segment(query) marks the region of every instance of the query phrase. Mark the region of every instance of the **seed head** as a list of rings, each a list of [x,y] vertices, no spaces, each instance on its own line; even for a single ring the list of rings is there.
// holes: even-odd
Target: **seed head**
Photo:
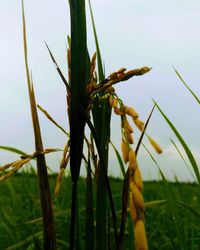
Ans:
[[[108,78],[110,79],[108,80],[115,80],[117,78],[117,74],[118,73],[114,72],[110,74]]]
[[[142,191],[143,189],[143,185],[141,173],[139,168],[136,168],[135,171],[134,176],[134,180],[137,187]]]
[[[137,164],[135,152],[131,149],[129,152],[128,159],[129,157],[129,167],[133,170],[135,170],[137,168]]]
[[[143,197],[141,192],[136,185],[132,182],[130,184],[130,190],[132,193],[136,206],[137,207],[142,211],[144,211],[144,202]]]
[[[134,142],[133,137],[131,133],[127,133],[126,136],[127,134],[127,139],[129,144],[133,144]]]
[[[148,246],[147,241],[145,229],[144,222],[142,219],[138,219],[140,220],[137,220],[134,226],[135,245],[136,250],[148,250]]]
[[[154,139],[149,136],[148,137],[150,143],[158,154],[161,154],[162,153],[162,149]]]
[[[59,194],[62,180],[62,178],[64,174],[64,168],[61,168],[57,178],[57,181],[54,194],[55,194],[56,197],[58,194]]]
[[[108,93],[114,93],[115,91],[115,89],[111,86],[108,87],[108,89],[107,87],[105,91]]]
[[[115,98],[111,95],[109,95],[109,102],[111,106],[111,107],[116,108],[117,108],[118,104],[118,102],[116,98]]]
[[[129,151],[127,143],[122,139],[121,147],[123,159],[126,164],[129,160]]]
[[[134,122],[137,127],[140,131],[143,131],[144,127],[144,123],[138,118],[134,120]]]
[[[133,196],[131,192],[130,191],[129,200],[129,206],[131,217],[133,221],[136,221],[137,217],[137,211],[134,199],[133,200]]]
[[[133,129],[127,119],[125,115],[123,120],[124,122],[124,128],[128,130],[130,134],[131,133],[133,132]]]
[[[137,112],[136,112],[134,108],[130,107],[127,107],[126,111],[127,109],[126,113],[130,116],[131,116],[133,120],[137,119],[139,116]]]
[[[124,115],[124,111],[119,108],[114,108],[114,110],[115,114],[120,115]]]
[[[123,73],[126,71],[126,68],[121,68],[118,70],[117,71],[116,73],[118,74]]]

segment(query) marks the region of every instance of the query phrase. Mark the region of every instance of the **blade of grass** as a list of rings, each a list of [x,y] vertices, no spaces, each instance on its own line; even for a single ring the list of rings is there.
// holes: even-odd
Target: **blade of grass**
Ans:
[[[98,97],[94,99],[92,113],[94,124],[96,130],[103,154],[107,172],[108,166],[108,154],[109,150],[110,130],[111,108],[107,100],[102,100]],[[97,192],[96,219],[96,236],[97,236],[96,240],[97,246],[101,249],[106,249],[106,227],[111,224],[106,222],[106,218],[108,218],[107,214],[107,203],[105,194],[106,190],[106,183],[105,174],[103,168],[99,162],[98,167]],[[99,82],[104,81],[105,77],[103,69],[101,54],[97,34],[93,14],[91,4],[89,0],[89,5],[90,13],[92,21],[93,32],[95,41],[97,55],[98,69],[98,78]],[[115,233],[115,238],[117,239],[116,231]]]
[[[98,75],[99,81],[103,81],[105,78],[103,67],[101,55],[98,39],[95,25],[94,18],[91,5],[91,1],[89,0],[89,5],[90,13],[92,21],[93,32],[94,34],[96,48],[97,54],[98,70]]]
[[[157,200],[146,202],[145,203],[145,208],[149,208],[157,206],[163,204],[167,202],[166,198],[165,200]]]
[[[5,146],[0,146],[0,149],[8,151],[14,153],[21,155],[27,155],[25,152],[13,147]]]
[[[199,104],[200,104],[200,100],[197,96],[192,90],[186,83],[181,76],[178,71],[174,68],[173,68],[175,72],[181,81],[186,87],[192,95],[194,98],[198,103]]]
[[[52,206],[52,202],[50,194],[50,189],[48,179],[47,169],[44,155],[37,155],[37,166],[38,176],[40,191],[40,198],[42,211],[43,221],[43,229],[44,245],[44,249],[56,249],[56,241],[54,223]],[[24,8],[24,4],[23,0],[22,1],[22,6],[23,28],[24,51],[25,63],[26,73],[28,88],[29,96],[33,127],[35,140],[35,145],[36,151],[43,152],[43,147],[38,116],[33,86],[33,82],[29,72],[28,61],[27,49],[26,32],[26,28]]]
[[[125,169],[122,158],[121,158],[120,154],[112,142],[110,140],[110,143],[112,146],[114,150],[117,157],[118,162],[123,176],[124,178],[126,173]]]
[[[142,145],[145,149],[155,164],[158,168],[163,181],[167,182],[167,180],[164,175],[159,165],[151,153],[145,145],[143,142]]]
[[[200,219],[200,213],[190,205],[182,201],[177,201],[181,206],[187,209],[199,219]]]
[[[185,164],[188,169],[190,173],[194,179],[195,181],[195,177],[190,168],[183,156],[178,147],[172,139],[170,137],[170,139],[176,150]]]
[[[6,250],[12,250],[19,249],[23,249],[22,247],[26,244],[30,242],[35,238],[33,237],[40,237],[42,236],[42,232],[39,232],[34,234],[30,236],[29,236],[25,239],[5,249]]]
[[[191,151],[180,134],[178,131],[169,119],[164,113],[162,110],[154,100],[154,102],[157,108],[160,112],[163,117],[170,127],[176,136],[183,147],[185,151],[190,162],[195,174],[196,178],[198,182],[199,185],[200,183],[200,176],[198,166],[193,155]]]

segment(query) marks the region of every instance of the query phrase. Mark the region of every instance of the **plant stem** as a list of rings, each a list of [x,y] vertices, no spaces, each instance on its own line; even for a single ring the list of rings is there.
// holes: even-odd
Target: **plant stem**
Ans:
[[[76,219],[77,201],[77,182],[73,182],[72,187],[72,195],[71,212],[71,217],[70,234],[70,250],[74,250],[75,249],[76,241],[77,240],[76,237],[75,233]]]
[[[40,193],[40,199],[42,211],[43,225],[44,249],[52,249],[52,250],[56,249],[56,241],[54,223],[52,205],[47,169],[44,155],[40,154],[37,157],[37,165],[38,177]],[[33,81],[31,75],[29,71],[28,60],[27,44],[26,37],[26,26],[24,8],[24,3],[22,0],[22,7],[23,29],[24,55],[26,72],[28,89],[29,97],[33,128],[34,132],[35,143],[35,147],[37,152],[42,152],[43,150],[42,136],[41,135],[39,120],[37,112],[37,108],[34,91],[33,85]]]

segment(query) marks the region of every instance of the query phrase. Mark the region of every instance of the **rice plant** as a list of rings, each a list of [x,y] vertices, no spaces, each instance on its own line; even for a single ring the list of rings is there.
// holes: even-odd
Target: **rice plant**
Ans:
[[[145,203],[143,195],[144,190],[142,178],[137,158],[137,153],[145,135],[152,146],[159,155],[163,150],[147,132],[147,127],[155,106],[159,110],[182,144],[192,165],[196,178],[200,183],[200,177],[197,164],[190,150],[174,126],[163,112],[156,102],[146,122],[142,121],[137,111],[132,107],[128,107],[115,91],[115,84],[125,84],[125,81],[137,76],[141,76],[149,72],[151,68],[146,66],[128,70],[123,67],[106,76],[103,69],[102,60],[91,4],[89,0],[90,13],[92,20],[94,36],[96,47],[96,51],[91,57],[87,47],[87,31],[85,5],[85,0],[69,0],[71,27],[71,33],[68,39],[67,59],[68,65],[68,80],[63,74],[48,44],[46,46],[54,66],[66,88],[68,110],[66,116],[69,121],[70,132],[66,132],[45,109],[37,105],[33,85],[33,79],[28,63],[28,52],[26,38],[26,26],[23,1],[22,6],[23,31],[25,63],[28,89],[32,118],[35,141],[35,152],[30,154],[8,147],[0,148],[12,151],[21,155],[21,159],[5,165],[0,168],[3,173],[0,177],[0,181],[4,181],[18,171],[35,158],[37,162],[37,173],[39,184],[43,229],[43,238],[39,232],[21,242],[17,247],[24,245],[33,238],[35,249],[42,237],[44,244],[44,249],[57,249],[57,244],[63,243],[56,236],[57,228],[63,221],[54,223],[56,214],[52,207],[55,201],[51,197],[47,168],[45,161],[45,154],[57,151],[59,149],[44,149],[40,129],[37,108],[46,115],[48,119],[68,137],[65,145],[60,163],[60,171],[57,177],[54,194],[58,198],[62,190],[65,170],[69,162],[71,182],[70,186],[71,202],[70,213],[66,207],[67,213],[70,218],[70,227],[65,236],[64,247],[72,249],[126,249],[128,244],[129,249],[148,249],[148,232],[145,228]],[[124,177],[120,194],[120,212],[117,208],[109,176],[109,160],[108,154],[110,143],[113,147]],[[110,136],[111,130],[110,125],[112,113],[120,118],[121,144],[122,158],[113,143],[112,145]],[[87,172],[86,181],[84,217],[85,216],[84,226],[82,225],[79,195],[80,170],[83,164],[84,162]],[[167,182],[163,175],[163,181],[166,185],[166,190],[168,190],[169,216],[174,216],[174,201],[167,186]],[[173,246],[181,246],[181,229],[180,224],[176,223],[177,242],[171,241]],[[158,200],[152,202],[149,206],[165,204],[167,200]],[[134,133],[135,128],[141,133],[138,143],[135,142]],[[85,228],[84,241],[81,235],[81,228]],[[91,131],[89,135],[84,132],[87,125]],[[87,149],[87,153],[83,152],[84,145]],[[185,206],[183,202],[179,202],[180,206]],[[127,170],[124,169],[127,163]]]

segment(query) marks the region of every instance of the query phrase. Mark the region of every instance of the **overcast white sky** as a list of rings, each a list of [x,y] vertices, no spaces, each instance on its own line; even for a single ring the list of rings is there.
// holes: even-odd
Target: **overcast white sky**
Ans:
[[[145,66],[153,67],[152,71],[144,76],[133,79],[116,87],[117,92],[127,105],[134,106],[144,121],[146,119],[153,104],[151,98],[156,100],[178,129],[193,152],[198,163],[200,162],[200,134],[199,130],[200,124],[200,111],[199,106],[181,83],[174,72],[172,66],[176,68],[199,97],[200,95],[200,73],[199,69],[200,63],[200,34],[199,30],[200,24],[200,2],[196,0],[161,1],[157,0],[147,1],[143,0],[113,1],[92,1],[93,10],[101,49],[107,75],[123,66],[129,69]],[[50,59],[44,43],[45,40],[49,45],[62,68],[66,73],[66,38],[70,31],[68,0],[55,1],[43,0],[25,1],[25,6],[30,67],[33,73],[37,102],[50,112],[60,124],[67,128],[65,93],[65,88],[57,74]],[[1,33],[0,60],[0,85],[1,89],[0,106],[0,113],[1,121],[0,125],[1,137],[0,145],[7,145],[16,147],[29,153],[34,152],[34,144],[26,83],[23,53],[21,6],[21,0],[8,0],[0,2],[0,29]],[[158,111],[155,111],[149,126],[148,132],[162,144],[164,151],[163,156],[158,156],[152,151],[166,176],[173,178],[175,173],[182,180],[192,180],[186,167],[174,150],[169,139],[170,137],[177,141]],[[40,118],[44,144],[45,147],[64,147],[65,138],[41,113]],[[157,178],[157,169],[145,152],[141,151],[139,160],[143,175],[145,179]],[[120,123],[119,118],[113,115],[112,126],[112,138],[120,150]],[[87,10],[88,32],[88,45],[91,55],[95,49],[90,17]],[[14,155],[0,150],[0,165],[18,158]],[[112,151],[110,157],[111,173],[117,175],[119,167]],[[48,162],[56,171],[58,167],[59,155],[51,155]]]

